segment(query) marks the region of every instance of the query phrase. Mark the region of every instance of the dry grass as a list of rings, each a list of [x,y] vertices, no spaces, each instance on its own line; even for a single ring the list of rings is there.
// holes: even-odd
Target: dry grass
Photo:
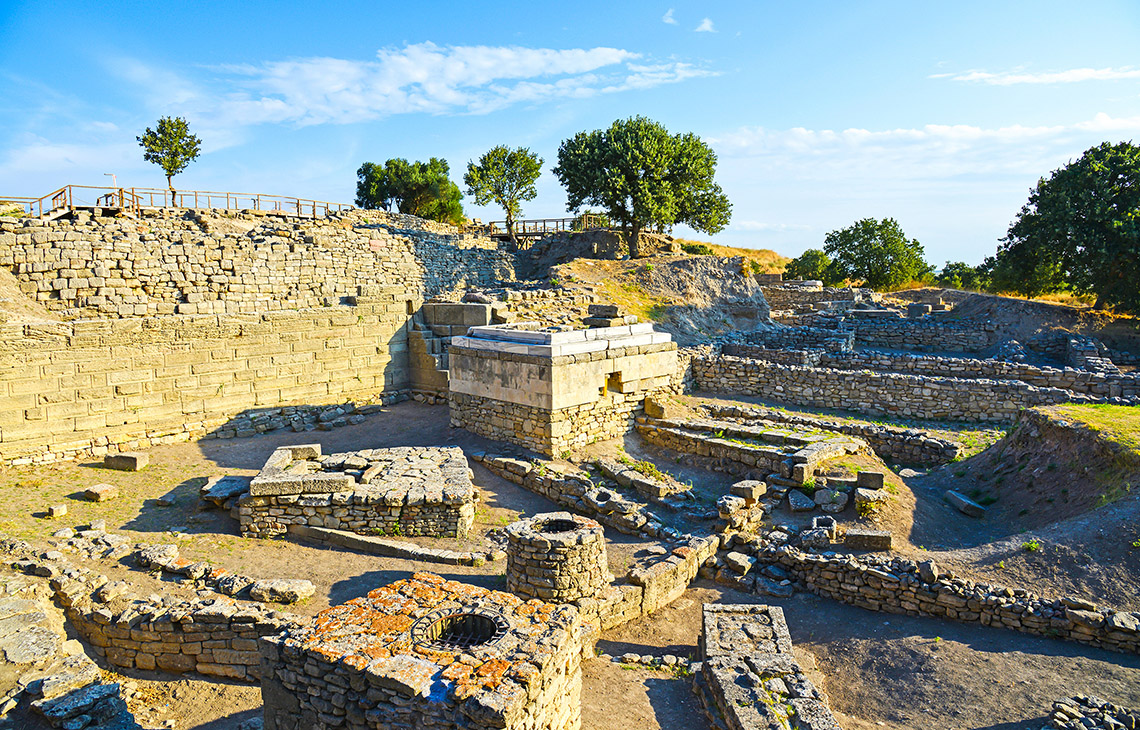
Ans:
[[[758,249],[723,246],[701,241],[682,239],[675,239],[679,245],[690,244],[703,244],[712,249],[717,256],[724,257],[731,257],[742,256],[746,259],[755,263],[761,273],[778,273],[783,271],[786,265],[791,259],[768,249]]]
[[[1059,415],[1081,423],[1096,431],[1102,436],[1123,446],[1140,457],[1140,407],[1103,404],[1083,405],[1068,405],[1054,406],[1050,410]]]

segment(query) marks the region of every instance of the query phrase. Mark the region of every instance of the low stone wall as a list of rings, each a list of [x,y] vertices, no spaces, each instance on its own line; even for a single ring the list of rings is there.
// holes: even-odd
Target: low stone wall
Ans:
[[[824,351],[815,349],[810,350],[800,349],[773,349],[756,345],[726,344],[721,349],[723,354],[736,357],[751,359],[758,359],[781,364],[818,367],[823,359]]]
[[[1057,388],[1096,397],[1133,398],[1140,397],[1140,375],[1125,375],[1070,368],[1051,368],[994,360],[914,355],[864,350],[852,353],[822,353],[816,365],[845,370],[869,370],[942,377],[977,379],[1014,380],[1038,387]],[[747,357],[747,353],[730,352],[726,347],[726,353]]]
[[[826,430],[857,437],[865,441],[880,458],[905,464],[935,466],[951,462],[960,454],[961,446],[953,442],[932,436],[925,431],[867,423],[861,423],[806,416],[783,410],[768,409],[762,407],[716,406],[707,408],[710,415],[716,418],[724,418],[759,421],[766,424],[795,426]]]
[[[223,597],[182,602],[135,601],[122,606],[96,603],[92,598],[91,586],[83,582],[64,579],[56,593],[76,631],[91,645],[94,653],[116,667],[179,673],[194,671],[204,675],[254,682],[259,678],[260,657],[257,642],[260,637],[274,635],[297,625],[297,617]]]
[[[767,302],[772,310],[789,310],[799,308],[809,308],[820,302],[841,301],[861,301],[868,297],[863,289],[824,287],[818,286],[814,287],[788,282],[775,285],[762,285],[761,289]]]
[[[242,535],[256,537],[270,537],[285,534],[291,525],[307,525],[367,534],[449,537],[465,537],[474,521],[474,505],[477,497],[466,458],[459,447],[404,447],[335,454],[322,457],[319,444],[283,447],[273,453],[259,474],[250,483],[250,493],[237,501]]]
[[[1049,599],[1037,596],[1024,589],[1013,589],[943,576],[931,562],[919,563],[906,559],[829,553],[815,554],[784,546],[764,548],[757,556],[761,561],[780,564],[804,589],[816,594],[872,610],[912,615],[924,615],[970,622],[1083,643],[1105,649],[1132,654],[1140,653],[1140,614],[1099,608],[1080,598]]]
[[[770,349],[820,349],[831,352],[849,352],[854,348],[855,334],[852,329],[833,329],[807,326],[797,327],[781,327],[759,330],[741,335],[744,343]]]
[[[1020,409],[1033,406],[1070,402],[1100,402],[1104,399],[1078,395],[1055,388],[1041,388],[1014,381],[977,380],[780,365],[759,360],[747,360],[726,355],[697,358],[692,365],[698,389],[712,392],[756,395],[772,401],[812,407],[831,408],[877,415],[916,419],[1012,423]]]
[[[265,730],[323,730],[330,727],[363,730],[421,727],[445,730],[576,730],[580,729],[581,645],[577,610],[572,606],[522,600],[509,594],[451,581],[424,572],[321,612],[309,623],[260,641]]]
[[[910,319],[854,316],[843,321],[845,326],[854,327],[856,343],[861,346],[870,346],[898,350],[911,350],[935,352],[981,352],[996,343],[996,324],[966,320]]]

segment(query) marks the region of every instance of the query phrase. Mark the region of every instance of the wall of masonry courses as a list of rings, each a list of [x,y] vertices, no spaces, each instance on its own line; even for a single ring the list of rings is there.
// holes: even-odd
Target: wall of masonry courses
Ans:
[[[328,728],[371,730],[423,727],[447,730],[579,730],[582,650],[577,611],[571,606],[531,601],[417,572],[412,578],[379,588],[362,597],[323,611],[311,623],[261,641],[265,730],[324,730]],[[414,623],[448,610],[488,613],[502,618],[510,627],[495,641],[452,650],[416,641]]]
[[[788,310],[806,306],[810,307],[820,302],[839,301],[858,301],[862,299],[862,290],[847,288],[835,288],[831,287],[813,288],[802,286],[783,284],[785,285],[769,285],[761,286],[761,290],[771,310]]]
[[[259,677],[260,658],[257,642],[260,637],[271,636],[296,625],[297,617],[223,597],[172,604],[136,601],[114,610],[109,605],[92,602],[88,584],[72,581],[62,585],[56,593],[71,623],[96,654],[115,667],[180,673],[191,672],[255,683]]]
[[[791,573],[798,584],[813,593],[871,610],[912,615],[925,615],[971,622],[1084,643],[1105,649],[1132,654],[1140,653],[1140,613],[1099,609],[1084,600],[1072,598],[1050,599],[1037,596],[1023,589],[1015,589],[944,577],[929,581],[922,579],[917,562],[902,558],[864,557],[833,553],[814,554],[783,546],[766,550],[757,555],[764,562],[777,562]]]
[[[726,418],[826,430],[857,437],[865,441],[880,458],[904,464],[934,466],[952,462],[958,455],[962,447],[953,442],[930,436],[927,432],[882,425],[814,418],[779,410],[730,406],[711,408],[711,415],[718,418]]]
[[[1014,381],[976,380],[781,365],[762,361],[721,356],[697,359],[693,366],[698,389],[711,392],[756,395],[772,401],[812,407],[831,408],[868,414],[917,419],[1012,423],[1021,408],[1068,402],[1100,402],[1104,399],[1083,396],[1055,388],[1041,388]]]
[[[872,318],[855,316],[845,319],[844,326],[854,328],[856,343],[860,346],[879,347],[889,349],[940,352],[952,351],[961,352],[981,352],[996,343],[996,324],[964,320],[958,321],[942,321],[935,319]]]
[[[780,364],[815,367],[819,367],[823,359],[824,351],[817,349],[772,349],[756,345],[726,344],[720,349],[723,354],[735,357],[750,359],[757,359]]]
[[[853,349],[855,340],[854,331],[850,329],[832,329],[817,327],[805,326],[801,327],[777,327],[744,334],[741,338],[744,344],[753,345],[768,349],[820,349],[837,352],[847,352]]]
[[[865,369],[942,377],[1005,380],[1015,380],[1039,387],[1057,388],[1096,397],[1140,397],[1140,374],[1114,375],[1070,368],[1043,368],[1021,363],[1013,363],[996,360],[913,355],[869,350],[851,353],[822,353],[818,365],[823,367],[853,370]]]
[[[407,388],[407,297],[400,292],[358,298],[355,306],[247,315],[199,315],[80,321],[37,325],[0,325],[0,462],[46,461],[132,449],[200,436],[225,423],[229,417],[251,408],[306,403],[336,403]]]
[[[448,232],[409,216],[394,216],[378,211],[356,211],[313,220],[262,218],[238,226],[225,219],[191,214],[175,217],[159,213],[139,220],[98,218],[84,222],[27,220],[0,223],[0,265],[14,272],[26,296],[68,316],[132,316],[161,314],[250,313],[327,306],[357,293],[359,287],[402,287],[425,298],[514,279],[514,257],[488,238]]]

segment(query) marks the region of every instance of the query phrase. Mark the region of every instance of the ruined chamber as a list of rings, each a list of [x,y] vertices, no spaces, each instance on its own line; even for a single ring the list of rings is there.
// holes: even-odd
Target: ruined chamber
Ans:
[[[577,610],[572,606],[522,600],[510,594],[451,581],[425,572],[318,613],[308,625],[261,641],[261,675],[266,730],[429,728],[451,729],[572,730],[580,729],[581,651]]]

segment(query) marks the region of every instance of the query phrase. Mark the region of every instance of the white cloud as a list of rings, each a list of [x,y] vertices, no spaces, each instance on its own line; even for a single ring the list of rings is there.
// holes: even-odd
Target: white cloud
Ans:
[[[713,21],[706,16],[694,30],[696,32],[705,32],[716,33],[713,22]]]
[[[684,63],[646,64],[638,54],[616,48],[569,49],[563,50],[481,46],[438,46],[430,42],[379,51],[375,62],[330,58],[307,58],[223,69],[235,77],[238,90],[225,95],[217,112],[234,123],[244,125],[272,122],[287,122],[302,125],[357,122],[405,113],[483,114],[517,104],[581,98],[677,82],[710,73]]]
[[[956,73],[931,74],[930,78],[948,78],[955,81],[984,83],[990,85],[1004,86],[1020,84],[1048,84],[1071,83],[1099,80],[1119,80],[1140,78],[1140,69],[1129,67],[1096,69],[1092,68],[1081,68],[1052,72],[1027,72],[1020,69],[995,73],[978,70]]]
[[[675,25],[679,23],[674,17],[674,9],[670,8],[664,15],[662,18],[662,22],[668,24]]]

